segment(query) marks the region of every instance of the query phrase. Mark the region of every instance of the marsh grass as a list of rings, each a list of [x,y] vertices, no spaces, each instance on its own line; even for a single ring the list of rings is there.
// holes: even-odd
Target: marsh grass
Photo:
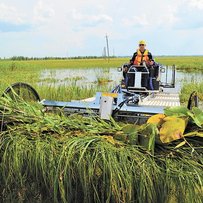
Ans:
[[[68,77],[64,78],[64,81],[76,81],[83,80],[86,78],[83,76],[77,76],[73,77]]]
[[[56,71],[54,70],[59,69],[63,69],[94,68],[104,68],[104,72],[108,73],[108,68],[113,67],[117,67],[129,61],[129,58],[114,58],[109,61],[102,59],[82,59],[52,60],[36,60],[20,61],[4,60],[0,60],[0,72],[1,70],[0,79],[0,91],[1,93],[10,85],[17,82],[23,82],[28,83],[36,89],[39,90],[39,93],[42,98],[46,98],[48,93],[41,90],[41,87],[39,86],[41,73],[43,70],[52,69],[52,73],[49,77],[48,81],[44,81],[43,80],[43,85],[47,87],[42,88],[43,89],[49,89],[50,83],[57,85],[56,79],[54,79]],[[202,64],[203,64],[203,56],[188,56],[186,57],[155,57],[156,61],[162,64],[167,65],[171,65],[176,64],[179,69],[184,70],[188,72],[193,72],[197,70],[203,70]],[[66,88],[56,87],[51,89],[52,95],[56,95],[58,96],[57,100],[64,100],[67,91],[61,92],[61,90]],[[102,84],[106,84],[110,81],[107,76],[99,75],[97,81],[99,86]],[[79,81],[80,78],[73,78],[72,82],[73,81]],[[47,86],[45,82],[49,82]],[[65,79],[64,82],[70,79]],[[95,89],[101,88],[100,86]],[[53,90],[57,92],[53,93]],[[90,85],[90,90],[92,88]],[[92,92],[92,90],[87,91]],[[58,94],[59,91],[61,94]]]
[[[74,81],[69,85],[68,86],[64,84],[60,85],[57,85],[57,86],[53,84],[47,85],[41,85],[40,87],[36,87],[36,89],[39,94],[41,99],[55,100],[60,101],[66,101],[83,99],[95,96],[96,92],[101,91],[109,91],[109,87],[105,86],[106,85],[96,87],[90,84],[87,88],[87,86],[80,86],[80,87],[75,84],[78,81]]]
[[[99,85],[103,85],[107,83],[111,82],[114,80],[110,80],[110,73],[109,69],[105,68],[104,68],[102,72],[100,71],[96,72],[96,79],[95,83]]]
[[[110,80],[107,76],[106,78],[104,77],[98,77],[96,82],[95,83],[99,84],[97,85],[102,85],[113,81],[114,80]]]
[[[51,78],[43,78],[45,79],[41,79],[37,82],[42,83],[46,84],[44,85],[51,83],[56,83],[60,81],[59,79]]]
[[[203,82],[199,81],[201,82],[194,82],[188,83],[184,83],[182,89],[181,87],[180,97],[181,103],[187,103],[189,99],[190,95],[193,91],[196,91],[199,98],[200,103],[203,103]]]
[[[116,139],[117,135],[125,134],[122,126],[113,121],[107,122],[94,117],[83,117],[78,115],[74,115],[67,117],[62,114],[46,114],[40,105],[29,104],[22,101],[17,103],[7,98],[0,98],[1,122],[7,123],[7,130],[1,131],[0,138],[0,197],[3,202],[118,202],[136,202],[143,203],[166,202],[200,203],[203,199],[202,187],[203,189],[203,170],[202,145],[192,150],[190,146],[185,146],[184,148],[174,149],[174,145],[156,146],[154,154],[135,144],[130,144]],[[196,142],[190,140],[192,145]]]
[[[156,61],[164,65],[170,65],[170,66],[175,64],[176,65],[177,69],[181,70],[190,71],[190,72],[192,71],[203,70],[203,56],[168,56],[166,57],[155,57]]]
[[[79,77],[75,77],[70,79],[66,78],[65,80],[61,81],[54,79],[55,75],[55,69],[62,68],[98,68],[98,67],[102,68],[113,67],[117,64],[122,64],[123,59],[115,59],[117,60],[112,59],[109,63],[105,60],[101,59],[95,60],[97,59],[90,59],[84,60],[50,60],[28,61],[18,61],[0,60],[0,70],[4,73],[0,75],[0,92],[2,93],[9,86],[14,83],[19,82],[23,82],[28,83],[37,90],[42,98],[53,98],[58,100],[62,100],[67,99],[65,100],[75,99],[79,98],[81,94],[83,95],[87,90],[87,96],[92,95],[97,91],[108,87],[100,87],[94,88],[90,85],[87,87],[70,87],[71,85],[75,86],[76,82],[85,78]],[[40,80],[40,74],[42,70],[46,70],[47,68],[51,69],[54,68],[49,78],[44,80]],[[65,82],[67,81],[70,83],[65,88]],[[50,96],[47,97],[48,94],[50,89]],[[64,83],[59,85],[58,86],[58,82]],[[43,87],[38,84],[42,84],[43,82]],[[86,97],[82,96],[81,99]],[[75,90],[77,92],[71,92]],[[57,98],[55,97],[57,94]],[[64,90],[64,92],[61,91]]]

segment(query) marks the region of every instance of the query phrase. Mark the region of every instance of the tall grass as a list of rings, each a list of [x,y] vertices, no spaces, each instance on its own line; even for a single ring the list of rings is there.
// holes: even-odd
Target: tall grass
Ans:
[[[24,82],[28,83],[36,89],[38,90],[42,98],[47,98],[56,99],[53,94],[57,95],[57,100],[63,100],[65,97],[67,100],[79,98],[80,92],[78,96],[68,96],[73,94],[77,95],[78,91],[83,92],[87,91],[88,92],[95,92],[91,94],[87,93],[87,94],[92,96],[99,89],[102,87],[94,88],[94,89],[90,86],[89,88],[79,87],[81,88],[76,87],[72,87],[63,85],[53,87],[53,85],[43,83],[43,86],[39,86],[38,83],[41,83],[40,76],[40,72],[45,69],[58,68],[56,69],[63,68],[99,68],[116,67],[124,62],[124,59],[113,59],[109,61],[102,59],[93,59],[71,60],[44,60],[34,61],[36,60],[30,61],[18,61],[0,60],[0,71],[2,71],[2,74],[0,74],[0,92],[2,92],[10,85],[17,82]],[[53,78],[49,78],[51,82],[54,83]],[[49,92],[51,92],[51,96],[46,97]],[[72,94],[72,92],[75,88],[76,92]],[[72,86],[75,86],[73,79]],[[75,78],[75,81],[79,79]],[[62,89],[64,90],[62,93]]]
[[[203,56],[170,56],[166,57],[155,57],[156,61],[164,65],[176,65],[177,69],[181,70],[190,71],[190,72],[199,70],[203,70]]]
[[[187,83],[183,84],[183,87],[181,88],[180,97],[181,102],[184,103],[188,101],[190,94],[194,91],[196,91],[198,94],[199,99],[202,101],[203,101],[203,82],[199,81],[200,82]]]
[[[98,67],[103,68],[116,67],[121,65],[121,64],[126,62],[126,60],[129,61],[129,59],[125,58],[114,58],[108,61],[104,59],[81,59],[53,60],[35,60],[21,61],[1,60],[0,61],[0,66],[1,68],[5,67],[20,66],[23,68],[25,67],[33,69],[45,69],[50,68],[48,69],[55,68],[53,69],[58,68],[56,69],[63,68],[96,68]]]
[[[96,92],[103,91],[109,91],[109,87],[105,85],[101,85],[97,86],[96,87],[92,85],[88,86],[75,86],[73,81],[72,85],[67,86],[65,85],[53,86],[55,85],[43,85],[39,87],[36,87],[36,89],[42,99],[55,100],[66,101],[83,99],[95,96]]]
[[[2,123],[7,123],[7,129],[1,131],[0,138],[0,197],[3,202],[119,202],[137,202],[141,203],[146,202],[152,203],[157,202],[182,202],[188,203],[195,202],[200,203],[203,199],[203,157],[202,145],[195,147],[195,140],[189,140],[194,148],[187,146],[183,148],[175,149],[173,144],[165,146],[156,145],[155,154],[151,153],[134,142],[129,143],[116,138],[122,135],[126,136],[122,126],[114,122],[106,122],[94,117],[82,117],[78,115],[74,115],[67,117],[62,114],[46,114],[40,105],[35,106],[22,102],[17,104],[7,98],[1,98],[0,101]]]

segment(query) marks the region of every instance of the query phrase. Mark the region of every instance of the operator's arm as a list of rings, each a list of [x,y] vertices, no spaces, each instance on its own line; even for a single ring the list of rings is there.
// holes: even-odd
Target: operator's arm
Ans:
[[[148,52],[148,56],[150,61],[154,61],[153,57],[151,53],[152,52]]]
[[[154,60],[152,55],[151,52],[148,52],[149,62],[150,60],[150,65],[153,65],[154,64]]]
[[[134,62],[137,55],[137,52],[135,52],[132,57],[130,61],[130,63],[132,66]]]

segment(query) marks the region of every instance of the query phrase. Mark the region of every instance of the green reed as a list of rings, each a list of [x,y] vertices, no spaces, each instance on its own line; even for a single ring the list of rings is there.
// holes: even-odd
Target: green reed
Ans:
[[[196,91],[198,95],[200,101],[203,101],[203,82],[192,82],[190,83],[184,83],[182,88],[181,89],[180,95],[180,99],[182,103],[187,102],[191,93],[194,91]]]
[[[83,99],[95,96],[96,92],[102,91],[103,92],[107,92],[109,91],[109,87],[104,85],[95,87],[94,85],[86,86],[78,86],[73,84],[76,82],[73,82],[69,85],[61,85],[55,86],[54,84],[46,85],[42,85],[38,87],[36,87],[36,89],[39,94],[41,99],[55,100],[66,101]]]
[[[203,56],[170,56],[166,57],[155,57],[156,61],[164,65],[176,65],[177,69],[189,71],[203,70]]]
[[[0,132],[0,197],[3,202],[118,202],[147,202],[151,203],[156,202],[168,202],[198,203],[202,202],[203,196],[202,191],[203,187],[202,178],[203,180],[203,156],[202,148],[195,150],[189,146],[177,149],[175,149],[173,144],[165,146],[156,145],[155,151],[154,155],[138,145],[134,143],[128,143],[124,141],[116,140],[117,136],[124,135],[123,127],[114,122],[107,122],[95,117],[83,117],[79,115],[65,116],[62,114],[50,114],[45,113],[40,105],[34,106],[23,101],[17,103],[7,98],[0,98],[1,120],[2,124],[7,122],[7,128]]]
[[[129,62],[129,58],[114,58],[109,60],[101,59],[78,59],[56,60],[34,60],[22,61],[0,60],[0,70],[2,74],[0,74],[0,91],[1,93],[10,85],[16,82],[24,82],[28,83],[36,89],[41,97],[44,98],[62,100],[78,99],[86,97],[83,95],[87,94],[88,97],[93,96],[95,92],[100,90],[109,91],[109,85],[103,85],[109,82],[108,76],[99,75],[97,80],[98,86],[96,87],[92,85],[80,87],[81,88],[75,87],[65,86],[65,84],[59,86],[55,84],[59,81],[54,78],[54,73],[55,69],[64,68],[62,69],[93,68],[104,68],[104,71],[111,67],[116,67],[120,66],[124,63]],[[155,57],[156,61],[165,65],[171,65],[176,64],[177,68],[180,69],[192,72],[198,70],[202,70],[203,58],[202,56],[186,56],[184,57]],[[41,72],[46,69],[53,69],[53,76],[45,80],[40,79]],[[72,78],[71,85],[75,86],[76,82],[81,78]],[[181,91],[186,91],[185,96],[181,96],[181,101],[185,101],[188,94],[186,90]],[[64,82],[70,79],[66,78],[65,77]],[[75,93],[71,91],[76,91]],[[102,84],[103,87],[100,87]],[[55,87],[52,86],[55,85]]]

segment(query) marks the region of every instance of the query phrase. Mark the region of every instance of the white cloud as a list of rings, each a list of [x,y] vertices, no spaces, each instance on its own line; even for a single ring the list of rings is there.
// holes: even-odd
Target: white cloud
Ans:
[[[101,53],[105,45],[105,35],[109,35],[109,43],[110,49],[115,48],[115,53],[119,55],[126,55],[131,54],[140,39],[145,39],[153,53],[159,54],[182,53],[183,46],[187,41],[191,41],[197,38],[200,45],[198,51],[196,47],[184,48],[185,53],[193,52],[193,54],[203,54],[203,41],[201,36],[203,35],[203,0],[148,0],[144,1],[134,0],[135,1],[127,0],[88,0],[84,1],[80,0],[17,0],[1,0],[0,7],[0,44],[7,44],[0,51],[0,57],[5,53],[13,54],[14,49],[18,56],[19,49],[14,48],[19,46],[19,40],[22,45],[20,55],[24,50],[24,55],[39,55],[43,56],[48,55],[62,55],[68,51],[70,56],[75,55],[94,55],[97,53]],[[14,23],[20,26],[13,26]]]
[[[186,30],[197,29],[203,28],[203,10],[202,12],[203,6],[203,0],[185,0],[187,1],[183,1],[183,3],[178,7],[178,11],[176,12],[176,16],[178,20],[174,25],[173,28],[178,29],[182,29]]]
[[[146,8],[146,10],[138,10],[136,13],[136,15],[125,15],[122,20],[122,24],[127,27],[135,28],[152,29],[158,27],[156,28],[163,29],[167,29],[171,27],[176,24],[179,20],[179,18],[177,15],[177,14],[179,7],[179,3],[173,4],[174,3],[168,4],[167,4],[164,2],[160,2],[160,5],[151,7],[152,8]]]
[[[166,8],[166,12],[162,14],[164,15],[161,16],[162,22],[162,24],[165,24],[167,26],[172,26],[178,22],[179,20],[178,16],[177,18],[178,7],[172,6],[174,5],[170,6],[168,5]]]
[[[50,19],[54,17],[55,16],[55,12],[53,8],[50,6],[46,4],[41,1],[40,0],[34,8],[34,22],[41,23],[47,22],[51,20]]]
[[[128,26],[128,27],[131,26],[136,26],[141,27],[148,26],[150,24],[150,20],[148,16],[145,14],[141,14],[143,15],[129,17],[125,17],[122,21],[123,25]]]
[[[14,6],[8,6],[5,4],[1,3],[0,6],[0,21],[8,22],[10,23],[19,24],[24,23],[23,17],[22,14],[20,14]]]
[[[101,24],[110,23],[114,22],[113,21],[112,17],[108,16],[110,15],[102,14],[84,14],[81,12],[75,9],[73,9],[72,12],[72,20],[75,21],[76,21],[76,25],[80,27],[78,28],[85,27],[95,27]]]
[[[189,5],[193,7],[198,9],[203,10],[203,0],[188,0]]]

